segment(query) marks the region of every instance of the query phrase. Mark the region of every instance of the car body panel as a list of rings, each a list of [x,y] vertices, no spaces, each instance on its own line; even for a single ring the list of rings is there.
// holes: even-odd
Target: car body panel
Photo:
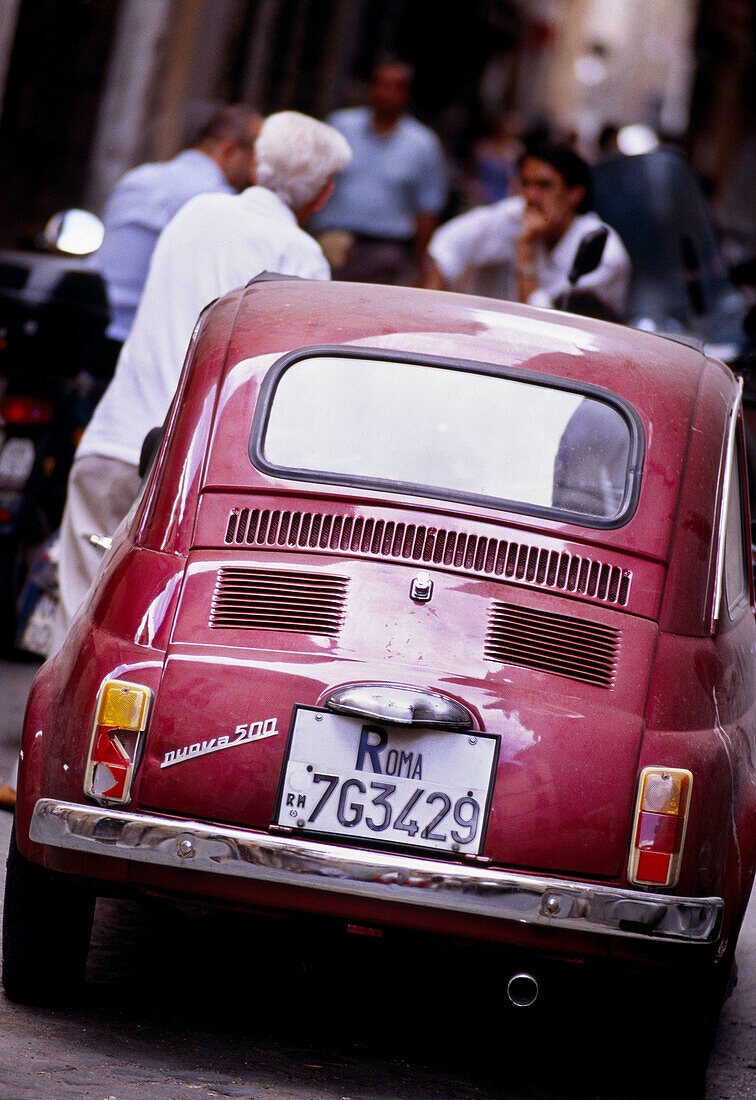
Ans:
[[[271,821],[277,780],[294,703],[320,705],[326,692],[346,683],[379,680],[425,687],[463,701],[473,713],[477,728],[501,735],[496,805],[490,819],[486,854],[499,863],[619,877],[623,866],[644,705],[656,633],[652,624],[640,619],[620,642],[613,690],[565,678],[558,697],[550,697],[548,673],[484,658],[484,646],[492,598],[516,602],[518,594],[507,586],[436,575],[434,598],[429,604],[414,604],[407,598],[415,571],[412,567],[330,559],[319,572],[348,578],[350,596],[339,638],[207,625],[219,567],[274,568],[275,555],[191,554],[149,737],[137,797],[144,807],[263,828]],[[233,736],[237,726],[275,718],[279,736],[166,765],[166,754],[225,735]],[[528,593],[528,606],[568,613],[563,600]],[[623,620],[615,611],[594,608],[589,621],[612,625]],[[286,569],[307,568],[307,557],[287,554]],[[444,640],[454,636],[453,674],[449,669]],[[596,720],[608,733],[603,743],[596,743]]]

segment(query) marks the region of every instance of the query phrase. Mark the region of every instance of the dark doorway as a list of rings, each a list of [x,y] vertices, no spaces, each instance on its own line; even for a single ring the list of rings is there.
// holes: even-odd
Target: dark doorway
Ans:
[[[4,214],[0,222],[0,246],[28,246],[54,211],[80,204],[86,176],[89,151],[116,18],[120,7],[118,0],[26,0],[21,6],[0,122],[0,197]]]

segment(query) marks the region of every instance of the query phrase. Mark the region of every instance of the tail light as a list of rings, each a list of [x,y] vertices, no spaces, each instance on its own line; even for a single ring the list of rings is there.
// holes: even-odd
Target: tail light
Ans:
[[[102,803],[122,804],[128,802],[131,792],[131,784],[141,735],[146,728],[152,696],[152,692],[144,686],[117,680],[109,680],[104,683],[99,692],[83,787],[84,793]]]
[[[0,419],[7,425],[42,425],[50,423],[54,415],[51,403],[43,399],[25,395],[12,395],[3,397],[0,401]]]
[[[684,769],[648,767],[641,772],[635,813],[628,869],[628,880],[637,885],[674,886],[678,880],[686,833],[693,777],[691,772]]]

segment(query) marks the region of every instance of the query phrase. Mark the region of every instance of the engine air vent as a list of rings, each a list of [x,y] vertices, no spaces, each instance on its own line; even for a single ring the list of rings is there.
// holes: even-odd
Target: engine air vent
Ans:
[[[298,632],[317,635],[336,636],[343,622],[348,581],[329,574],[312,574],[292,571],[229,567],[222,567],[219,571],[213,597],[210,619],[210,627],[223,628]]]
[[[525,666],[607,688],[613,685],[619,646],[619,630],[598,623],[572,617],[494,601],[491,608],[485,646],[485,656],[492,660]]]
[[[224,535],[224,544],[262,548],[311,549],[434,564],[467,573],[481,574],[547,590],[561,591],[618,606],[627,606],[632,574],[618,566],[586,557],[509,540],[490,538],[434,527],[338,514],[295,511],[234,508],[230,513]]]

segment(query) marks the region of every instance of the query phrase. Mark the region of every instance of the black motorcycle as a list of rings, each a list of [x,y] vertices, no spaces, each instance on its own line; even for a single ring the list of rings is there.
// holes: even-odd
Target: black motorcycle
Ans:
[[[112,374],[120,345],[106,336],[109,317],[105,285],[91,263],[61,251],[70,239],[70,219],[58,216],[49,232],[58,251],[0,251],[0,646],[8,650],[15,638],[19,597],[34,551],[58,528],[65,501],[67,479],[77,442]]]
[[[594,204],[601,217],[620,234],[632,260],[633,270],[629,298],[628,323],[639,328],[664,333],[701,346],[705,352],[726,362],[744,381],[743,399],[752,512],[756,507],[756,309],[736,281],[745,286],[753,284],[753,262],[741,265],[741,272],[726,270],[717,235],[699,180],[687,160],[674,148],[662,146],[640,156],[611,156],[593,167]]]
[[[740,357],[750,344],[745,324],[749,308],[746,298],[736,287],[724,263],[715,227],[698,178],[685,157],[672,147],[662,146],[638,156],[614,155],[594,165],[592,171],[595,207],[600,216],[619,233],[633,261],[628,307],[628,323],[634,327],[700,342],[708,353],[729,363]]]

